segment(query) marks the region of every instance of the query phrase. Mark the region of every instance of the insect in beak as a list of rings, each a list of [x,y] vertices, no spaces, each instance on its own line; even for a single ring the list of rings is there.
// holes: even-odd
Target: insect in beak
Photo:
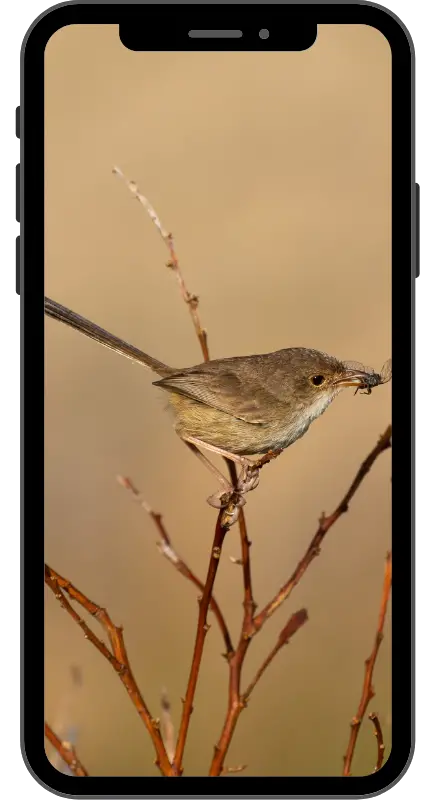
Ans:
[[[370,378],[369,374],[363,371],[351,370],[346,370],[343,376],[335,381],[335,385],[339,387],[356,387],[357,392],[360,388],[367,389],[367,394],[370,394],[369,378]]]

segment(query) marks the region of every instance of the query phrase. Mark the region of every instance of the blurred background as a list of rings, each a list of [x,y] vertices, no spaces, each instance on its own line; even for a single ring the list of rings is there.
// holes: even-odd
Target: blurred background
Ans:
[[[116,165],[137,182],[174,238],[187,286],[198,298],[212,358],[268,352],[291,346],[306,346],[379,368],[391,354],[391,107],[391,49],[380,33],[367,26],[320,26],[316,43],[303,53],[134,53],[121,45],[116,26],[69,26],[54,34],[46,50],[46,294],[171,365],[182,367],[202,362],[201,351],[173,274],[166,268],[167,250],[151,220],[111,169]],[[150,384],[155,376],[50,319],[46,319],[46,561],[123,624],[132,669],[154,716],[160,716],[161,691],[167,689],[177,730],[197,624],[197,591],[157,552],[154,523],[115,479],[118,474],[130,475],[151,507],[162,513],[176,550],[202,579],[206,573],[216,514],[205,500],[217,487],[212,477],[175,435],[163,392]],[[243,674],[247,684],[292,612],[306,606],[310,621],[280,654],[262,679],[240,721],[225,763],[248,765],[245,775],[338,775],[361,692],[365,659],[370,653],[376,628],[386,552],[391,542],[391,459],[388,451],[381,456],[289,601],[275,614],[251,646]],[[259,488],[250,494],[245,508],[252,545],[253,590],[260,608],[276,593],[308,546],[322,511],[331,512],[347,489],[357,469],[391,419],[391,384],[365,396],[346,390],[302,438],[262,472]],[[157,775],[151,743],[117,676],[46,589],[46,717],[50,724],[73,729],[79,755],[91,775]],[[184,761],[187,775],[206,775],[227,706],[227,668],[220,634],[212,614]],[[237,639],[242,615],[242,574],[229,558],[241,554],[237,524],[226,541],[214,592]],[[369,710],[379,712],[388,753],[391,741],[391,639],[389,618],[374,677],[376,695]],[[353,774],[372,773],[377,758],[372,725],[365,719],[353,765]],[[79,669],[79,687],[71,678]]]

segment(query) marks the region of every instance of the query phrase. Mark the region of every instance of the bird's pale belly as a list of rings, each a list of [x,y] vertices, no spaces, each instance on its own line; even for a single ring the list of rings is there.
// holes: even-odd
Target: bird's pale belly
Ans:
[[[291,445],[307,431],[312,421],[324,411],[330,401],[319,403],[317,407],[312,406],[304,413],[300,413],[286,425],[284,421],[270,421],[266,424],[252,424],[217,410],[179,395],[172,394],[169,398],[174,410],[176,418],[175,427],[177,433],[182,437],[191,437],[199,439],[208,444],[238,455],[251,455],[264,454],[271,450],[284,449]]]

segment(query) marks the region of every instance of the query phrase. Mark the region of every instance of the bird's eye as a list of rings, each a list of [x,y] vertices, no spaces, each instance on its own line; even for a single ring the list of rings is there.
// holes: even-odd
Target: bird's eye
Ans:
[[[325,376],[321,375],[316,375],[312,376],[311,381],[314,386],[321,386],[325,381]]]

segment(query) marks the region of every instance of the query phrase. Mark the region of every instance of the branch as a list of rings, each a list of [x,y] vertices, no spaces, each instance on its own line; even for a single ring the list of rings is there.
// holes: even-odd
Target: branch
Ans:
[[[374,732],[377,742],[377,762],[373,772],[376,772],[382,767],[385,749],[383,738],[382,730],[378,715],[374,713],[369,714],[369,718],[372,722],[374,726]]]
[[[150,736],[157,755],[156,763],[163,775],[175,776],[176,772],[169,761],[159,728],[159,724],[151,715],[141,694],[131,670],[123,638],[122,628],[115,626],[106,610],[91,601],[79,590],[49,566],[45,565],[45,581],[61,605],[82,629],[84,634],[109,662],[117,673],[146,728]],[[109,639],[111,650],[95,635],[91,629],[77,613],[68,600],[65,594],[80,605],[102,625]]]
[[[247,764],[240,764],[242,765],[224,767],[221,773],[222,777],[228,774],[233,774],[242,772],[247,768]]]
[[[243,600],[244,613],[241,636],[247,638],[253,635],[254,631],[253,616],[257,607],[253,595],[250,556],[250,548],[252,543],[248,538],[246,521],[242,505],[238,510],[238,516],[241,547],[241,559],[233,559],[233,563],[236,563],[242,566],[244,591],[244,602]],[[259,472],[263,466],[279,456],[282,451],[279,450],[275,451],[270,451],[254,462],[252,469]],[[226,459],[232,486],[236,488],[238,484],[238,478],[235,463],[227,458]]]
[[[220,738],[214,749],[214,753],[208,776],[216,777],[223,774],[224,766],[224,761],[240,715],[243,709],[246,708],[248,699],[256,684],[279,650],[288,642],[291,637],[308,619],[306,610],[302,609],[293,615],[281,632],[277,642],[243,695],[240,692],[241,676],[243,664],[252,638],[242,635],[237,649],[230,663],[229,699],[227,712]]]
[[[56,720],[53,729],[57,731],[57,735],[61,740],[66,742],[70,745],[76,747],[77,743],[79,727],[74,723],[76,700],[76,694],[81,688],[83,684],[83,677],[81,667],[73,663],[70,667],[71,686],[62,695],[56,713]],[[49,760],[54,768],[66,775],[70,775],[71,771],[64,762],[58,752],[55,750]]]
[[[254,619],[255,630],[259,631],[265,622],[289,596],[304,574],[315,557],[319,555],[321,543],[330,529],[341,516],[348,511],[349,504],[367,474],[380,454],[391,447],[392,428],[390,424],[373,449],[361,465],[350,487],[334,512],[328,516],[322,515],[319,523],[319,527],[310,544],[305,554],[288,580],[273,599],[262,610]]]
[[[63,741],[58,737],[45,721],[45,736],[56,750],[75,776],[80,777],[88,777],[88,772],[77,757],[74,747],[69,742]]]
[[[376,445],[361,465],[349,489],[335,511],[328,517],[322,516],[317,532],[313,538],[304,556],[285,585],[280,590],[273,600],[256,616],[254,616],[248,629],[243,625],[239,644],[229,663],[230,674],[228,707],[223,728],[218,742],[214,749],[214,753],[209,772],[210,776],[221,776],[226,755],[239,717],[246,704],[249,688],[241,697],[241,676],[244,659],[252,639],[264,625],[267,620],[288,597],[301,579],[312,561],[319,552],[320,546],[326,534],[343,513],[348,510],[348,505],[366,475],[379,455],[391,446],[391,426],[389,426]],[[269,655],[257,674],[256,678],[259,679],[276,653]],[[287,629],[294,616],[283,630]],[[277,652],[281,647],[275,646]],[[251,691],[255,684],[251,683]]]
[[[205,638],[210,626],[207,623],[207,616],[224,540],[225,536],[229,529],[228,525],[224,523],[225,515],[225,509],[221,509],[218,515],[207,576],[202,597],[199,600],[199,612],[197,630],[192,661],[186,693],[183,703],[183,711],[177,741],[174,764],[178,773],[182,775],[182,763],[185,745],[192,711],[195,692],[201,663]]]
[[[186,286],[175,249],[173,235],[167,232],[154,209],[147,198],[140,192],[139,188],[135,182],[127,178],[118,167],[113,167],[113,173],[121,177],[132,194],[145,209],[159,232],[169,251],[170,259],[167,265],[174,273],[177,279],[182,297],[184,301],[188,306],[192,320],[201,348],[204,360],[209,361],[209,354],[207,340],[207,334],[201,323],[198,311],[199,300],[198,296],[189,292]]]
[[[141,494],[129,478],[118,476],[118,483],[132,493],[135,498],[152,519],[161,537],[161,541],[156,544],[160,552],[175,568],[182,575],[191,582],[202,592],[204,591],[204,584],[194,574],[173,548],[172,543],[163,522],[162,515],[152,510],[148,503],[143,499]],[[224,641],[226,649],[225,656],[228,660],[233,652],[233,647],[228,628],[223,615],[215,598],[211,596],[210,607],[214,613],[220,628]]]
[[[212,591],[224,536],[230,526],[230,521],[235,510],[234,493],[226,510],[219,512],[206,583],[203,588],[194,652],[178,737],[174,764],[182,775],[182,761],[202,656],[205,637],[208,628],[206,620],[208,607],[211,605],[221,627],[226,645],[226,654],[228,661],[233,657],[234,651],[225,622],[214,599],[212,603]],[[187,289],[174,245],[173,235],[166,230],[150,202],[140,191],[136,183],[128,179],[118,167],[114,167],[113,172],[123,179],[128,188],[145,209],[159,232],[169,251],[170,259],[167,265],[175,273],[182,298],[188,307],[205,362],[210,360],[206,330],[202,326],[198,312],[199,298]],[[162,537],[161,552],[170,560],[175,561],[176,555],[171,547],[169,537],[165,538],[162,533],[166,534],[160,515],[155,515],[153,519]],[[241,508],[239,517],[242,548],[248,549],[247,560],[249,565],[249,543],[246,533],[245,517]],[[236,487],[238,478],[235,464],[228,459],[225,459],[232,479],[232,485]],[[250,622],[255,609],[252,594],[249,596],[250,576],[245,603],[250,610],[248,614]],[[201,582],[191,573],[186,575],[196,586],[201,587]],[[219,554],[214,554],[219,546]],[[184,569],[188,569],[182,562]],[[219,614],[214,609],[218,608]]]
[[[253,596],[251,570],[250,561],[250,552],[251,542],[248,537],[245,517],[242,506],[239,510],[239,515],[238,519],[241,545],[241,558],[240,562],[242,567],[244,590],[244,602],[243,600],[244,611],[243,630],[249,630],[252,622],[252,618],[256,609],[256,605]],[[238,479],[235,462],[226,459],[232,485],[236,488]]]
[[[383,587],[377,629],[373,648],[371,653],[365,662],[365,674],[361,698],[356,716],[352,719],[350,735],[348,746],[344,759],[344,763],[343,776],[347,777],[351,775],[350,769],[361,724],[370,700],[374,697],[374,690],[372,685],[373,673],[380,646],[383,638],[383,630],[391,587],[392,579],[392,559],[390,551],[386,557]],[[375,715],[369,715],[374,723],[378,742],[378,761],[377,770],[382,763],[383,753],[382,731],[380,731],[380,724]]]
[[[255,676],[242,696],[242,701],[247,702],[255,686],[262,676],[277,654],[284,646],[288,644],[291,638],[308,620],[308,614],[306,609],[301,609],[292,615],[280,633],[276,643],[257,672]]]

